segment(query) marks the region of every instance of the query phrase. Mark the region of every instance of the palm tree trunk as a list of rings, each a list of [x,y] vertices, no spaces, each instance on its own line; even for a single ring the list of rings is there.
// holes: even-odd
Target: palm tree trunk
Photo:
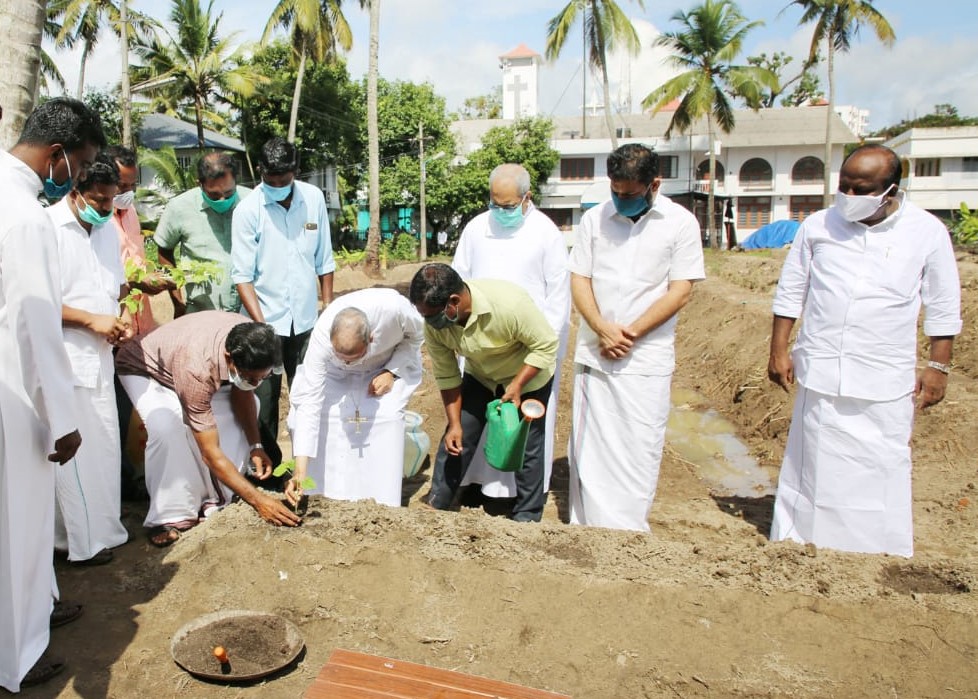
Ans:
[[[45,18],[45,2],[38,0],[5,0],[0,7],[0,103],[5,111],[0,126],[0,147],[9,148],[15,143],[35,102],[38,87],[41,49],[41,40]]]
[[[715,185],[716,155],[714,145],[714,133],[712,117],[709,113],[707,115],[709,159],[709,174],[708,195],[707,218],[707,228],[708,236],[712,249],[720,249],[720,236],[717,228],[715,224],[715,216],[714,212],[715,202]]]
[[[134,145],[132,134],[131,101],[131,95],[129,73],[128,12],[128,0],[120,0],[119,5],[120,29],[121,77],[120,84],[122,115],[122,145],[131,149]]]
[[[76,91],[76,97],[79,101],[83,99],[86,70],[87,60],[93,47],[89,40],[85,40],[81,56],[78,80]]]
[[[833,169],[831,161],[832,155],[832,118],[834,114],[835,104],[834,56],[833,38],[829,32],[827,52],[827,62],[829,93],[828,105],[826,115],[825,144],[824,148],[823,195],[823,205],[826,209],[832,204],[831,174]]]
[[[380,212],[379,189],[379,138],[378,115],[378,73],[380,0],[369,0],[370,24],[370,38],[367,97],[369,178],[369,224],[366,253],[365,270],[368,275],[380,277]]]
[[[204,131],[203,124],[203,101],[201,96],[197,93],[194,100],[195,115],[198,139],[198,150],[203,151],[205,147]]]
[[[300,53],[300,58],[294,90],[287,136],[287,140],[291,143],[294,143],[296,135],[298,112],[300,103],[303,81],[307,58],[306,43],[303,38]]]
[[[608,130],[611,143],[612,150],[617,150],[618,146],[618,142],[611,116],[611,107],[609,81],[607,67],[607,59],[605,49],[605,43],[601,19],[597,14],[592,14],[593,19],[595,26],[598,54],[601,65],[603,97],[606,126]],[[592,1],[592,13],[595,13],[595,9]]]

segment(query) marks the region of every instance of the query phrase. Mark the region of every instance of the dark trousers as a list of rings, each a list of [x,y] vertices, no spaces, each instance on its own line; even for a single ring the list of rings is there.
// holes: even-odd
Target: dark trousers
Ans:
[[[276,466],[282,462],[282,453],[277,443],[280,413],[279,408],[282,386],[282,375],[274,373],[259,385],[256,394],[260,402],[258,418],[261,441],[264,449]],[[284,372],[291,388],[295,375],[297,366],[302,362],[312,330],[288,336],[278,336],[281,343]]]
[[[445,449],[444,436],[439,446],[433,469],[431,491],[428,497],[428,503],[437,509],[448,509],[451,505],[474,455],[487,421],[485,416],[487,404],[503,394],[504,386],[497,386],[496,391],[491,391],[470,376],[464,376],[461,389],[462,397],[461,419],[463,434],[463,446],[461,455],[451,456]],[[547,498],[544,488],[545,419],[531,421],[526,444],[523,469],[515,473],[517,496],[510,518],[516,521],[540,521]],[[546,385],[534,391],[523,394],[522,399],[536,399],[546,404],[550,394],[552,381],[548,381]]]

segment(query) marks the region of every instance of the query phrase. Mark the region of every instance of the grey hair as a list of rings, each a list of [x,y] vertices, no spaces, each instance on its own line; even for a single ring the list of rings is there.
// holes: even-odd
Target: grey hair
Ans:
[[[331,325],[330,334],[330,340],[336,350],[345,353],[350,353],[361,349],[370,344],[370,330],[367,315],[361,310],[354,307],[348,307],[338,312]],[[349,345],[353,339],[357,342],[356,346]],[[336,347],[337,340],[341,340],[341,347]]]
[[[517,193],[522,198],[530,189],[530,176],[527,170],[521,165],[512,163],[504,163],[494,168],[489,175],[489,187],[492,188],[493,184],[497,179],[501,178],[513,180],[517,187]]]

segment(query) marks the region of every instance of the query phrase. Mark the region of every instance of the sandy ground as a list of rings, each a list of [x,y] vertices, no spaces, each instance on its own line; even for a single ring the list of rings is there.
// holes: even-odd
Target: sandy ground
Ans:
[[[542,525],[518,525],[475,508],[443,513],[419,509],[416,499],[427,491],[428,471],[405,483],[406,509],[313,499],[303,527],[290,530],[266,527],[247,506],[233,505],[164,552],[146,544],[139,505],[127,504],[131,542],[118,550],[114,563],[97,569],[57,568],[63,595],[87,606],[80,621],[53,632],[52,648],[70,659],[68,671],[44,687],[23,691],[24,697],[301,697],[334,648],[345,648],[467,672],[590,699],[649,697],[978,697],[978,466],[973,443],[978,405],[978,264],[962,255],[965,331],[958,342],[947,401],[918,416],[914,433],[914,507],[917,552],[913,559],[846,554],[767,540],[773,497],[733,497],[702,480],[699,466],[668,447],[648,535],[566,526],[568,390],[564,390],[552,494]],[[771,296],[784,254],[710,254],[709,280],[699,285],[679,325],[676,387],[697,391],[702,403],[729,419],[764,469],[776,478],[790,416],[790,397],[765,380]],[[308,648],[298,665],[257,685],[229,686],[194,680],[171,661],[169,641],[183,623],[221,609],[251,609],[279,614],[298,625]],[[437,391],[427,379],[412,401],[434,443],[445,425]],[[336,279],[340,290],[372,285],[365,276],[344,269]],[[386,282],[403,285],[415,268],[392,269]]]

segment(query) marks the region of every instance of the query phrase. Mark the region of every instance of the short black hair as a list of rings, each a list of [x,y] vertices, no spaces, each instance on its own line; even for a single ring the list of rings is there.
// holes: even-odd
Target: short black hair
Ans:
[[[225,342],[225,348],[236,366],[247,371],[258,371],[280,366],[282,362],[282,355],[280,339],[271,325],[255,322],[245,322],[234,326],[229,333]]]
[[[650,184],[659,175],[658,156],[650,147],[640,144],[626,144],[613,151],[607,158],[607,175],[612,180],[620,180],[635,181],[645,184]]]
[[[451,295],[461,293],[465,285],[458,273],[449,265],[442,263],[429,263],[420,268],[414,276],[410,285],[409,298],[412,304],[423,304],[432,308],[446,306]]]
[[[69,151],[91,143],[100,149],[106,147],[107,143],[99,116],[82,102],[71,98],[62,97],[52,99],[40,105],[28,116],[17,144],[36,146],[49,146],[55,144],[60,144]]]
[[[902,178],[902,164],[898,154],[890,148],[878,143],[871,143],[862,145],[853,150],[845,159],[843,164],[858,153],[876,152],[882,154],[888,158],[888,170],[885,181],[886,189],[889,190],[894,186],[898,187]]]
[[[229,172],[237,182],[240,169],[238,162],[231,153],[215,151],[204,155],[197,161],[197,171],[198,181],[202,182],[219,178]]]
[[[109,155],[117,164],[123,167],[136,167],[137,163],[137,157],[135,151],[122,145],[112,145],[105,149],[105,153]]]
[[[97,185],[119,185],[120,173],[115,160],[105,150],[96,155],[92,165],[88,169],[84,178],[76,182],[75,189],[81,193],[88,192]]]
[[[299,153],[295,145],[280,137],[273,137],[263,145],[259,160],[260,167],[263,174],[271,174],[298,173],[299,167]]]

